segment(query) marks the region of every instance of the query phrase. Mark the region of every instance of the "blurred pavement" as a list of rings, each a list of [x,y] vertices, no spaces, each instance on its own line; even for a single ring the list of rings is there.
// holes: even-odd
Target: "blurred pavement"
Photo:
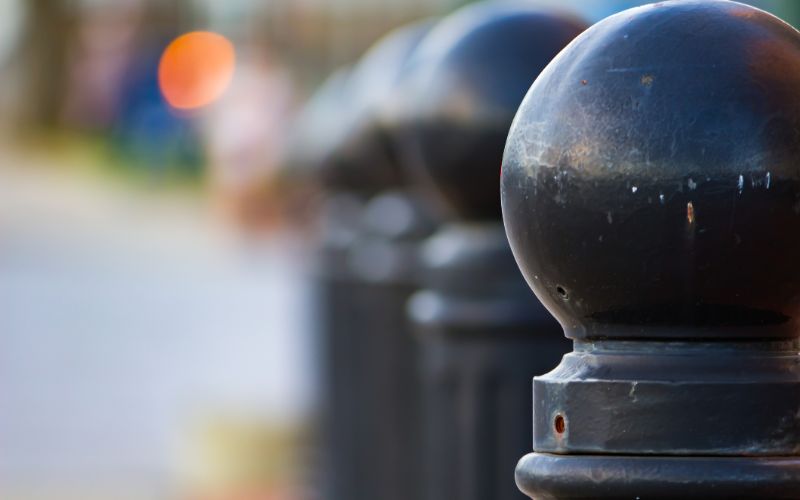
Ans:
[[[161,195],[59,170],[60,165],[34,165],[5,153],[0,160],[0,479],[2,499],[163,498],[174,495],[188,427],[195,421],[217,415],[263,419],[278,426],[300,425],[311,409],[313,398],[313,369],[307,287],[300,268],[306,252],[302,243],[282,234],[263,240],[241,238],[213,218],[199,196]]]

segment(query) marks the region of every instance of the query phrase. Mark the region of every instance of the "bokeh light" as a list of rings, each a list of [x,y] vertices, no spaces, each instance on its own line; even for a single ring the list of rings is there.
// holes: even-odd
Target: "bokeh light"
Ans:
[[[216,33],[199,31],[185,34],[172,41],[165,50],[159,63],[159,85],[166,100],[174,108],[187,110],[203,107],[213,102],[223,94],[231,82],[235,66],[235,51],[232,43],[225,37]]]

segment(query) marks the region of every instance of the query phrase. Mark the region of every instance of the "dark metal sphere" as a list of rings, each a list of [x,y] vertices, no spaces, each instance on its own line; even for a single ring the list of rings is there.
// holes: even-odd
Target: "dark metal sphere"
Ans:
[[[341,96],[339,104],[341,112],[329,120],[335,126],[328,130],[331,145],[321,163],[323,180],[329,187],[353,190],[370,194],[402,185],[405,178],[404,170],[399,166],[393,144],[384,132],[378,119],[378,109],[392,92],[398,83],[410,56],[433,25],[432,20],[425,20],[394,30],[382,38],[367,52],[353,69],[347,80],[345,95]]]
[[[526,7],[488,2],[463,8],[440,23],[422,43],[410,63],[408,79],[385,116],[391,121],[410,163],[423,173],[421,177],[434,185],[462,218],[500,220],[498,178],[505,139],[514,114],[531,83],[545,66],[564,46],[584,29],[585,25],[575,19],[539,12]]]
[[[752,338],[797,336],[800,299],[800,34],[788,24],[758,9],[731,1],[669,1],[628,10],[598,23],[572,42],[539,76],[521,106],[507,141],[502,177],[502,205],[507,232],[518,262],[531,287],[573,338],[633,337]]]

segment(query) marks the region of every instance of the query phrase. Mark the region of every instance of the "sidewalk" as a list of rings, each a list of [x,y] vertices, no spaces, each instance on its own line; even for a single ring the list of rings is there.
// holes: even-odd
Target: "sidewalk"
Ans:
[[[263,241],[245,241],[213,220],[202,201],[185,195],[170,197],[71,175],[55,166],[26,165],[26,158],[0,158],[0,450],[0,482],[3,486],[2,498],[68,498],[71,490],[76,498],[164,498],[174,489],[187,427],[197,420],[216,415],[257,416],[281,426],[307,416],[312,402],[313,363],[311,353],[307,287],[300,271],[305,250],[285,235]],[[147,493],[119,496],[123,490]]]

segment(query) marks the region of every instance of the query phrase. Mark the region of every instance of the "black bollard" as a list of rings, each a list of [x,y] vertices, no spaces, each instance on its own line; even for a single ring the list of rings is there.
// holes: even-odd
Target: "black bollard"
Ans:
[[[337,99],[337,106],[319,105],[328,112],[321,117],[318,137],[324,151],[319,163],[319,176],[329,195],[323,211],[323,234],[317,273],[318,304],[320,309],[323,374],[323,431],[325,444],[323,497],[332,500],[407,500],[419,497],[417,357],[405,315],[405,302],[417,287],[417,244],[434,230],[434,216],[425,202],[405,187],[405,174],[398,164],[393,145],[377,118],[377,110],[398,80],[408,57],[432,24],[428,20],[393,32],[376,44],[350,72],[341,86],[334,79],[320,99]]]
[[[521,107],[508,138],[502,177],[503,210],[509,239],[522,272],[540,300],[557,317],[575,348],[554,370],[534,380],[534,452],[521,460],[517,469],[518,486],[533,499],[800,498],[800,367],[798,333],[800,314],[800,172],[800,34],[788,24],[760,10],[733,2],[707,0],[665,2],[629,10],[603,20],[575,40],[537,79]]]
[[[531,303],[525,282],[518,274],[500,219],[499,170],[506,135],[516,109],[536,75],[584,26],[578,21],[521,8],[489,3],[466,7],[438,25],[422,43],[411,64],[409,79],[395,104],[386,114],[411,165],[418,167],[422,179],[437,190],[454,212],[452,220],[426,242],[423,250],[425,289],[412,296],[408,311],[416,324],[423,351],[423,377],[425,388],[425,449],[426,486],[423,498],[433,500],[454,499],[501,500],[522,498],[512,482],[511,472],[521,452],[530,446],[530,375],[556,363],[570,346],[560,336],[560,327],[544,308]]]

